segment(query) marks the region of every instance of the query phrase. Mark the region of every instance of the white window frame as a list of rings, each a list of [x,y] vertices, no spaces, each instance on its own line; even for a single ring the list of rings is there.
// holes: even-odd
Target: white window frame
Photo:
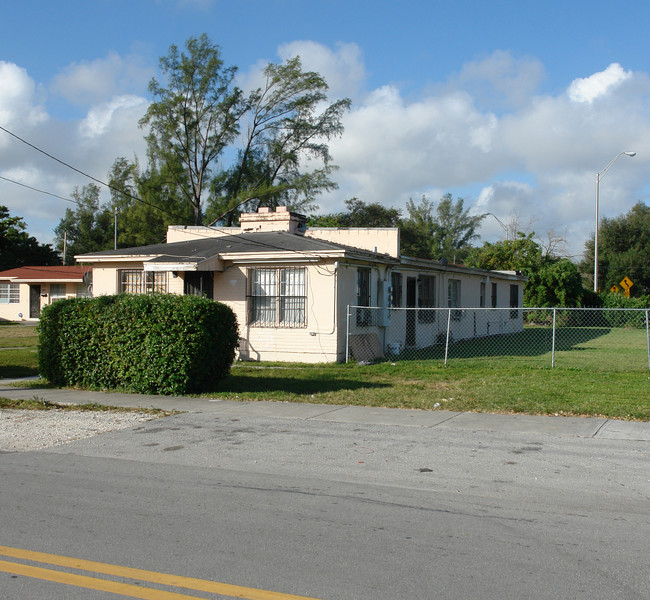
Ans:
[[[19,303],[20,299],[20,289],[19,284],[15,283],[3,282],[0,285],[0,304],[14,304]]]
[[[49,293],[51,302],[64,299],[67,297],[67,285],[64,283],[51,283],[49,287]],[[63,289],[63,293],[60,292],[61,289]]]

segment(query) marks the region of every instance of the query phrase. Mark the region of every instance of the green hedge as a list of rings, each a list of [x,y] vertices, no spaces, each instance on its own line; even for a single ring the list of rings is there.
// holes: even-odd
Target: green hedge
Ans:
[[[202,297],[154,294],[150,295],[122,295],[60,300],[43,309],[39,327],[39,373],[55,385],[81,387],[91,389],[119,389],[139,393],[164,394],[182,394],[209,391],[218,380],[226,376],[234,359],[238,338],[237,322],[233,311],[225,305]]]

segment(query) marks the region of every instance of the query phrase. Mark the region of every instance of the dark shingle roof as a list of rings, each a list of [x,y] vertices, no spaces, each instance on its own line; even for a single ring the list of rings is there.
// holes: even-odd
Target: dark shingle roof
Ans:
[[[104,251],[81,255],[77,257],[82,262],[86,259],[130,256],[137,257],[155,256],[154,262],[198,262],[218,255],[246,253],[272,252],[295,252],[300,253],[353,251],[360,254],[377,256],[376,253],[371,253],[332,242],[320,240],[286,232],[257,232],[209,237],[198,237],[194,240]]]

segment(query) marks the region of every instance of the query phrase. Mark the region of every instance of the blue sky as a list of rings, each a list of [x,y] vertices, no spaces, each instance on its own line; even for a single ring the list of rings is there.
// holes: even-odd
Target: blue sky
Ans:
[[[601,182],[601,215],[614,216],[627,211],[638,199],[648,203],[650,58],[646,48],[650,6],[641,2],[559,1],[426,2],[267,0],[92,0],[57,3],[28,0],[3,7],[0,43],[0,125],[102,180],[116,156],[144,157],[144,146],[137,122],[148,104],[147,83],[157,72],[158,59],[172,43],[181,46],[188,37],[206,32],[222,49],[226,64],[238,65],[243,86],[267,63],[299,54],[307,68],[321,72],[330,84],[332,97],[351,97],[353,104],[343,137],[331,144],[340,189],[319,199],[322,211],[342,210],[344,200],[354,195],[367,202],[403,207],[408,198],[438,198],[449,191],[477,211],[494,213],[504,224],[513,222],[546,240],[550,231],[567,239],[566,254],[580,255],[586,237],[593,231],[595,174],[621,151],[636,150],[636,158],[622,157]],[[0,130],[0,175],[65,197],[89,180],[36,153]],[[27,220],[30,233],[47,243],[69,203],[0,180],[0,203]],[[504,232],[497,220],[488,217],[481,232],[483,240],[498,240]]]

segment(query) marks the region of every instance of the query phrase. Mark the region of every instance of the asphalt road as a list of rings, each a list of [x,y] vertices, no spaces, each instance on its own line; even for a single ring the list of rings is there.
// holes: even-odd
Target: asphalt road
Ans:
[[[210,598],[278,599],[290,594],[326,600],[464,599],[650,599],[648,556],[650,533],[650,465],[647,440],[603,439],[528,428],[454,428],[309,420],[263,415],[261,409],[255,414],[204,411],[182,414],[43,451],[0,454],[0,597],[5,599]],[[177,580],[141,581],[133,573],[99,574],[100,566],[51,566],[53,560],[35,555],[19,558],[7,556],[15,548],[237,586],[202,592],[180,587]],[[48,581],[42,571],[10,572],[14,563],[69,574],[74,583]],[[107,582],[108,591],[93,591],[79,585],[78,574]]]

